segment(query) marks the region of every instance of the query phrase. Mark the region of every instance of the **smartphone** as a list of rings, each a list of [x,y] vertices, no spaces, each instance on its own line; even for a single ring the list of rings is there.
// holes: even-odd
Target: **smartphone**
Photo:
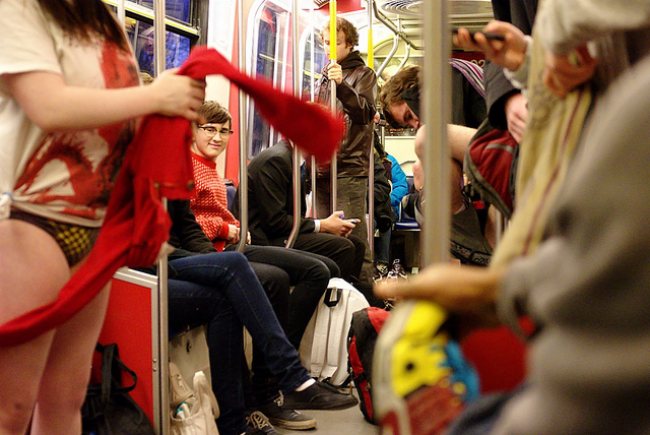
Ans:
[[[487,40],[501,41],[505,41],[505,36],[501,34],[490,32],[474,32],[470,31],[470,36],[473,42],[474,41],[476,40],[474,38],[476,33],[481,33],[485,36]],[[453,28],[451,33],[455,35],[459,32],[457,28]]]

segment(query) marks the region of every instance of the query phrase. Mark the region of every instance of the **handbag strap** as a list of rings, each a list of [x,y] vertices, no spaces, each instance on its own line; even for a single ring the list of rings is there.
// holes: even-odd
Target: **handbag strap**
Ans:
[[[96,347],[96,351],[102,355],[101,399],[102,403],[108,403],[110,398],[111,393],[120,393],[124,394],[128,393],[134,389],[137,383],[137,374],[131,369],[123,363],[119,357],[118,345],[114,343],[104,345],[97,343]],[[121,376],[124,372],[131,377],[131,383],[123,386]]]

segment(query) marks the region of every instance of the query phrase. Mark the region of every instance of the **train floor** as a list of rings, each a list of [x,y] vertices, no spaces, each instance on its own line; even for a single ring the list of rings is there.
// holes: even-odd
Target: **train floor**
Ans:
[[[309,431],[294,431],[280,428],[276,428],[277,432],[284,435],[307,435],[311,433],[316,433],[319,435],[375,435],[379,433],[378,427],[371,424],[365,421],[358,405],[344,410],[328,411],[323,411],[305,410],[304,413],[313,417],[317,420],[317,429]]]

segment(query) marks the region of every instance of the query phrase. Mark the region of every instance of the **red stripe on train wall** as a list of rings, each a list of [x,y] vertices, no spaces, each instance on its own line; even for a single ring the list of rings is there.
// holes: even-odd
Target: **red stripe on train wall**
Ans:
[[[337,12],[339,13],[352,12],[365,9],[366,8],[362,5],[366,2],[363,0],[337,0]],[[329,14],[329,0],[317,10],[323,13]]]

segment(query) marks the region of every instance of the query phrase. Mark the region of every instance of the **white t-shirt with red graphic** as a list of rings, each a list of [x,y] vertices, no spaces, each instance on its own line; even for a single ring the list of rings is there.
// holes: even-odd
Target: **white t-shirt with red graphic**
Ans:
[[[91,44],[69,38],[41,9],[38,0],[1,0],[0,5],[0,109],[0,193],[6,198],[11,197],[11,207],[23,211],[58,221],[93,227],[101,226],[112,185],[126,148],[132,137],[135,123],[130,121],[93,129],[49,133],[45,133],[28,118],[22,109],[7,91],[2,78],[3,74],[36,71],[47,71],[62,74],[67,85],[91,88],[118,88],[138,85],[139,81],[137,64],[131,52],[122,49],[111,42],[99,40]]]

